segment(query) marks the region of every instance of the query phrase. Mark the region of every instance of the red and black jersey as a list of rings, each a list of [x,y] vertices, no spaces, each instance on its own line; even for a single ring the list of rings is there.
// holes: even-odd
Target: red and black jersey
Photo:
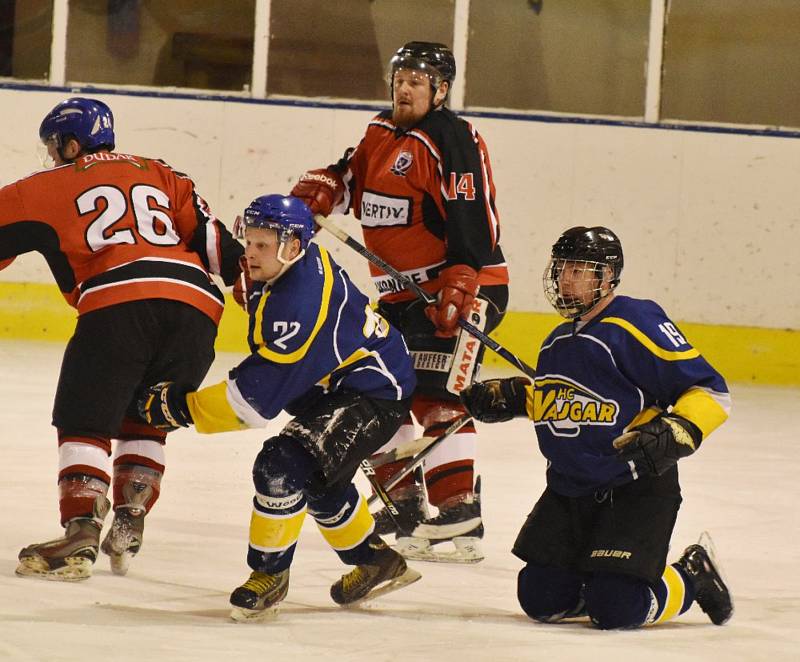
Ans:
[[[455,264],[466,264],[478,271],[480,285],[499,285],[508,283],[506,263],[499,245],[499,225],[490,160],[484,141],[471,125],[447,109],[443,108],[432,112],[410,130],[402,130],[393,123],[390,110],[380,113],[369,124],[365,135],[358,146],[332,167],[341,173],[348,189],[343,202],[336,211],[343,212],[350,208],[361,223],[367,248],[393,266],[411,277],[430,293],[440,290],[438,274],[445,267]],[[413,295],[374,265],[370,265],[372,276],[382,300],[391,302],[412,299]]]
[[[176,300],[194,306],[218,323],[225,303],[221,293],[208,274],[219,274],[227,285],[233,283],[239,272],[238,259],[244,250],[196,192],[192,180],[160,161],[121,153],[101,152],[80,157],[76,162],[34,174],[0,189],[0,260],[34,250],[44,255],[64,297],[80,314],[124,302],[158,298]]]

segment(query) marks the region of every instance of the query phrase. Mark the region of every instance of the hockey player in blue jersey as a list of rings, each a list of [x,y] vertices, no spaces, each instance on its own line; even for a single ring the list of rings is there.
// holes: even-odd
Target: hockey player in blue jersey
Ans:
[[[686,611],[695,600],[717,626],[727,622],[734,611],[730,594],[718,571],[709,537],[689,547],[675,564],[666,564],[669,542],[681,501],[677,462],[697,450],[703,440],[727,418],[731,400],[724,379],[705,360],[655,302],[615,295],[623,265],[622,244],[613,232],[604,227],[575,227],[564,232],[555,244],[544,277],[545,294],[565,321],[550,334],[540,349],[535,383],[519,377],[476,383],[461,396],[472,416],[486,422],[499,422],[526,415],[534,421],[540,449],[548,461],[547,486],[518,535],[512,552],[527,563],[518,576],[518,598],[524,611],[536,621],[551,622],[586,613],[602,629],[629,628],[666,621]]]
[[[374,533],[374,521],[352,480],[361,461],[389,441],[407,416],[415,380],[411,359],[400,334],[369,306],[369,302],[323,248],[311,242],[314,221],[306,205],[297,198],[269,194],[255,199],[242,215],[246,262],[253,282],[247,292],[250,355],[229,373],[227,381],[190,393],[173,383],[156,384],[139,400],[142,413],[152,424],[169,428],[194,424],[198,432],[209,433],[263,426],[283,410],[295,416],[278,435],[266,440],[253,466],[255,488],[247,560],[252,572],[249,579],[231,593],[232,619],[251,620],[272,612],[287,593],[290,567],[305,514],[310,512],[325,539],[345,563],[356,567],[331,587],[331,596],[338,604],[353,604],[404,586],[421,577]]]

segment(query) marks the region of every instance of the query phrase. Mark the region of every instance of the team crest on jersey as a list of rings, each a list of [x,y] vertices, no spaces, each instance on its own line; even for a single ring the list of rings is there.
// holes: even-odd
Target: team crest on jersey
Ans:
[[[620,408],[618,403],[611,399],[606,399],[577,382],[560,375],[545,375],[536,379],[534,392],[533,419],[536,425],[546,425],[555,436],[574,437],[579,434],[582,426],[612,426],[616,424]]]
[[[398,155],[394,163],[390,169],[391,173],[398,176],[405,176],[413,161],[413,156],[411,152],[405,151],[401,151]]]

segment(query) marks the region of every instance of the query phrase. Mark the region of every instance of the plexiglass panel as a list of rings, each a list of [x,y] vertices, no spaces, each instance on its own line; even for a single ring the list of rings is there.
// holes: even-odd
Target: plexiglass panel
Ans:
[[[466,93],[465,100],[467,106],[494,107],[604,115],[643,116],[650,2],[643,0],[547,0],[540,2],[525,0],[470,0]]]
[[[388,88],[384,77],[388,62],[395,50],[410,40],[438,41],[452,47],[454,0],[338,0],[334,3],[315,0],[271,0],[270,43],[267,84],[269,94],[334,97],[361,99],[388,99]]]
[[[671,0],[665,34],[662,103],[661,118],[800,127],[800,1],[789,0]]]
[[[67,79],[71,81],[158,86],[168,86],[237,91],[248,89],[251,80],[255,7],[255,0],[169,0],[70,0],[67,40]]]
[[[0,3],[0,77],[10,77],[20,79],[47,79],[49,74],[52,33],[53,5],[52,0],[7,0]]]

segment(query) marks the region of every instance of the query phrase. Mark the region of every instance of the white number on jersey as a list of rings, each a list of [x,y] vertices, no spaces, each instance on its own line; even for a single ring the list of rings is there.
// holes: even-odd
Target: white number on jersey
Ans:
[[[99,211],[100,213],[89,225],[86,232],[87,245],[95,252],[114,244],[134,244],[138,241],[130,228],[111,228],[126,215],[129,208],[133,210],[138,234],[150,244],[166,246],[177,245],[180,240],[171,217],[161,209],[153,209],[150,205],[151,201],[162,208],[169,209],[170,201],[168,195],[159,189],[148,185],[137,185],[132,188],[130,204],[125,194],[118,188],[104,185],[95,187],[81,194],[75,201],[81,215]]]
[[[659,329],[663,332],[676,348],[687,343],[685,339],[672,323],[668,322],[659,325]]]
[[[274,344],[284,350],[288,349],[285,343],[299,332],[301,324],[297,322],[275,321],[273,327],[274,332],[280,334],[280,337],[275,340]]]

